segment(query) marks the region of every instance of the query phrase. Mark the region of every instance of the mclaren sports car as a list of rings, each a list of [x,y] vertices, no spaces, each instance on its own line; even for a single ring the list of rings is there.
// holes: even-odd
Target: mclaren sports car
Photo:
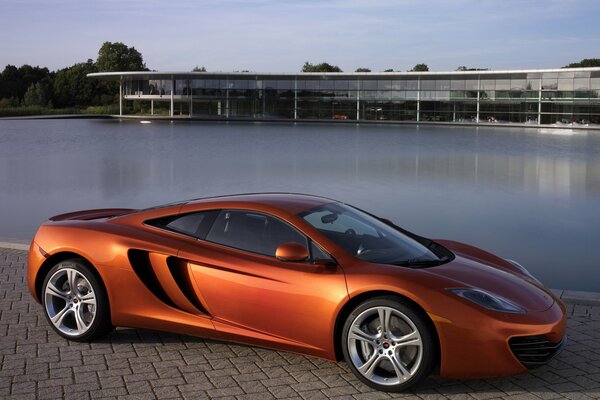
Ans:
[[[74,341],[90,341],[110,332],[116,326],[161,330],[300,353],[332,360],[345,360],[358,379],[381,391],[401,391],[415,384],[435,370],[441,377],[460,378],[491,377],[522,373],[553,358],[565,346],[565,306],[520,264],[457,241],[428,239],[405,230],[390,221],[335,200],[310,195],[279,193],[262,193],[198,199],[146,209],[100,209],[74,212],[53,217],[41,225],[31,244],[28,262],[28,287],[33,297],[41,304],[51,328],[59,335]]]

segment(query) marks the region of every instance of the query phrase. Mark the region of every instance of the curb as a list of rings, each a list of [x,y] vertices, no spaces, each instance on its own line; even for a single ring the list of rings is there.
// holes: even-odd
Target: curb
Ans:
[[[600,293],[596,292],[591,292],[570,290],[552,289],[553,293],[558,297],[564,302],[567,303],[584,305],[595,306],[600,306]]]
[[[29,245],[29,244],[16,243],[8,242],[4,242],[0,241],[0,248],[2,248],[20,250],[28,251],[30,246]]]
[[[557,289],[550,289],[556,296],[566,303],[593,306],[600,306],[600,292],[592,292]],[[28,251],[30,249],[28,244],[5,242],[0,241],[0,248]]]

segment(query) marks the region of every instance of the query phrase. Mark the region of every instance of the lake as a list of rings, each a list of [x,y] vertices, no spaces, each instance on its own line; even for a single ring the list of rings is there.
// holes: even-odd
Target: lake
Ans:
[[[145,207],[185,199],[224,194],[270,191],[300,192],[333,197],[392,220],[399,225],[427,237],[452,239],[469,243],[520,262],[549,287],[600,292],[600,132],[553,129],[388,125],[192,122],[157,122],[147,124],[131,121],[83,120],[0,120],[0,240],[28,242],[39,224],[52,215],[80,209],[112,207]]]

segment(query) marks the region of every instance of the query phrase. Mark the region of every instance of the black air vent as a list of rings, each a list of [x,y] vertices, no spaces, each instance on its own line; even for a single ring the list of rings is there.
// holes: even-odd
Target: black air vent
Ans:
[[[169,298],[160,284],[156,275],[149,261],[149,252],[141,250],[131,249],[128,252],[128,256],[131,266],[138,277],[143,283],[156,297],[169,306],[176,307],[174,303]]]
[[[544,336],[539,335],[537,336],[532,336],[514,337],[509,340],[509,344],[512,351],[519,361],[529,368],[532,368],[546,363],[560,352],[566,344],[567,339],[566,336],[560,342],[553,344]]]
[[[181,291],[185,296],[189,302],[193,304],[197,309],[203,313],[208,315],[208,312],[201,303],[195,292],[195,290],[188,271],[187,263],[183,260],[173,257],[168,257],[167,262],[170,273]]]

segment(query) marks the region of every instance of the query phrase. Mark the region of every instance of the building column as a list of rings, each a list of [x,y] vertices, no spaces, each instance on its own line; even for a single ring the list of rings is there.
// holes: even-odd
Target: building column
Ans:
[[[154,102],[152,98],[151,101],[151,115],[154,115]]]
[[[540,81],[538,89],[538,104],[537,123],[539,125],[541,125],[541,120],[542,100],[542,77],[540,76],[539,82]]]
[[[478,75],[478,86],[477,90],[476,109],[476,123],[479,123],[480,121],[480,98],[481,80],[480,75]]]
[[[416,121],[419,122],[420,120],[420,101],[421,87],[421,83],[420,76],[418,76],[417,96],[417,110]]]
[[[119,115],[122,116],[123,114],[123,88],[122,77],[119,82]]]
[[[360,80],[357,80],[357,91],[356,110],[356,120],[359,121],[360,119]]]
[[[295,77],[294,82],[294,118],[296,121],[297,117],[297,77]]]
[[[190,102],[189,103],[189,117],[192,118],[192,116],[193,96],[191,84],[192,84],[191,80],[188,80],[188,93]]]
[[[229,99],[229,89],[228,84],[229,80],[227,78],[226,83],[226,93],[225,112],[225,117],[228,118],[229,118],[229,106],[230,108]]]
[[[262,107],[262,113],[261,117],[265,119],[266,103],[265,93],[264,84],[264,80],[262,80],[261,89]]]
[[[174,117],[174,98],[175,84],[175,80],[172,80],[172,84],[170,96],[170,116],[173,117]]]

